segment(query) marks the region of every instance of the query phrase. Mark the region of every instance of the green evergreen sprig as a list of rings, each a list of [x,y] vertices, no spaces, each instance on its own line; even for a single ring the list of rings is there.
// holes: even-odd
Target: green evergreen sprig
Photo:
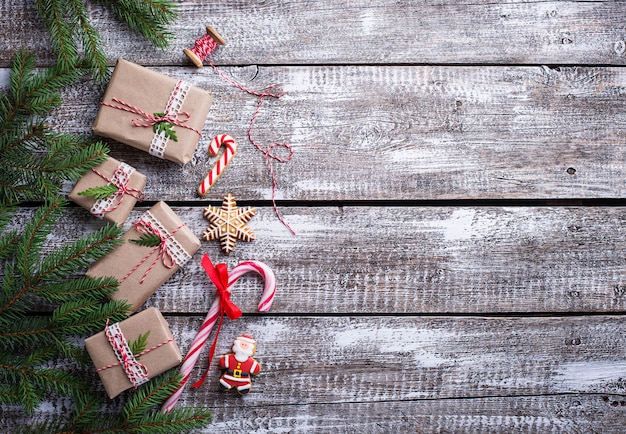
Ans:
[[[16,432],[48,433],[145,432],[179,433],[206,426],[210,421],[210,414],[204,409],[180,409],[167,414],[153,408],[163,402],[180,384],[181,379],[173,374],[153,379],[126,403],[122,414],[102,419],[102,390],[94,390],[94,384],[99,384],[90,359],[80,342],[84,338],[102,330],[108,319],[115,322],[125,319],[131,308],[125,301],[110,301],[110,296],[119,286],[114,278],[89,279],[82,273],[89,264],[112,251],[119,241],[122,229],[109,225],[52,249],[45,245],[65,210],[66,201],[58,196],[62,180],[74,180],[107,158],[107,148],[101,143],[87,144],[82,138],[50,131],[41,119],[61,103],[59,91],[66,86],[75,83],[85,72],[68,56],[68,63],[37,72],[33,55],[18,51],[11,66],[9,93],[0,92],[0,241],[0,406],[20,406],[29,416],[44,401],[55,395],[71,397],[75,404],[74,414],[69,422],[66,416],[52,417],[40,423],[33,421],[19,427]],[[18,204],[26,200],[43,201],[24,225],[16,229],[10,227]]]
[[[91,197],[96,200],[105,199],[111,196],[119,191],[118,187],[112,184],[107,184],[88,188],[87,189],[78,193],[78,195],[82,195],[86,196]]]
[[[39,15],[49,31],[52,48],[57,55],[57,63],[62,67],[67,67],[81,57],[85,67],[92,71],[97,81],[102,81],[108,76],[108,64],[100,34],[90,21],[89,11],[83,0],[33,0]],[[158,48],[166,48],[173,34],[167,29],[175,20],[177,16],[177,8],[173,2],[165,0],[99,0],[99,2],[112,9],[116,16],[134,31],[142,35]]]
[[[19,434],[39,434],[43,432],[54,434],[83,434],[90,433],[94,434],[133,433],[168,434],[188,432],[205,427],[211,422],[211,414],[207,409],[187,408],[179,408],[169,412],[162,412],[159,406],[181,385],[182,377],[179,373],[170,371],[154,379],[142,386],[126,401],[122,410],[118,415],[106,415],[101,412],[101,402],[84,396],[77,400],[72,419],[68,421],[61,418],[53,418],[39,424],[22,427]]]
[[[87,170],[103,162],[109,150],[102,142],[89,143],[85,138],[69,134],[63,134],[50,131],[42,121],[44,117],[61,104],[60,90],[76,82],[83,77],[85,72],[78,63],[71,61],[63,66],[58,65],[42,71],[36,71],[34,55],[21,50],[16,53],[10,69],[10,86],[9,93],[0,92],[0,180],[0,208],[26,200],[39,200],[59,194],[62,181],[78,179]]]
[[[100,2],[108,5],[110,4],[118,18],[123,21],[134,31],[142,35],[157,47],[162,49],[167,48],[169,41],[174,36],[167,28],[176,20],[178,12],[176,6],[173,2],[166,0],[99,0]]]
[[[133,355],[137,355],[146,349],[147,343],[147,339],[150,333],[149,329],[146,333],[140,334],[136,340],[129,341],[128,344],[129,348]]]
[[[145,232],[141,234],[139,239],[131,239],[130,241],[136,244],[146,247],[157,247],[162,241],[160,237],[156,234],[148,232]]]
[[[158,134],[164,133],[164,136],[176,142],[179,140],[174,129],[174,125],[172,123],[165,121],[161,121],[156,123],[155,123],[153,127],[153,133]],[[165,113],[156,112],[153,116],[160,117],[165,116]]]

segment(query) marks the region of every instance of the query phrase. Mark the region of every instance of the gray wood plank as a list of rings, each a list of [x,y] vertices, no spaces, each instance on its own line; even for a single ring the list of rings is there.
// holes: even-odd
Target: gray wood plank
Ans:
[[[428,432],[474,432],[478,431],[515,432],[588,432],[596,430],[611,432],[625,423],[624,384],[626,365],[615,349],[625,344],[622,316],[595,316],[584,318],[560,317],[541,318],[365,317],[324,318],[318,317],[249,317],[225,322],[220,335],[216,354],[227,353],[233,338],[243,332],[252,334],[258,341],[256,357],[262,365],[263,372],[254,379],[252,392],[244,398],[217,391],[219,370],[212,366],[206,383],[198,389],[184,391],[181,405],[204,405],[215,410],[215,424],[206,432],[248,432],[255,430],[266,432],[281,429],[351,432],[360,427],[366,432],[399,432],[403,428],[420,428]],[[182,351],[186,351],[201,322],[201,316],[172,317],[168,320]],[[42,413],[67,411],[71,405],[66,402],[47,406]],[[205,368],[197,365],[193,378],[200,376]]]
[[[279,313],[339,314],[500,313],[549,312],[620,312],[626,309],[626,281],[623,252],[626,247],[624,208],[580,207],[347,207],[333,208],[319,207],[283,209],[286,218],[299,233],[294,237],[278,222],[271,207],[260,207],[248,226],[256,233],[257,240],[249,243],[239,241],[230,256],[223,255],[217,241],[202,241],[201,249],[187,265],[168,280],[147,302],[166,312],[206,312],[213,301],[214,290],[199,263],[202,254],[207,253],[215,262],[226,262],[230,269],[243,260],[257,260],[267,263],[277,275],[278,290],[272,311]],[[83,233],[93,231],[100,224],[83,209],[78,207],[68,210],[47,247],[53,248]],[[233,290],[233,299],[246,312],[255,312],[262,290],[262,282],[255,276],[244,276]],[[173,207],[175,211],[199,238],[207,224],[201,207]],[[14,223],[18,226],[28,219],[29,213],[22,209]],[[136,207],[126,225],[139,218],[145,207]]]
[[[143,64],[162,65],[178,65],[188,63],[181,50],[193,46],[193,41],[204,33],[204,26],[209,23],[220,32],[227,42],[227,46],[213,54],[213,60],[220,63],[241,64],[452,63],[542,64],[624,64],[625,56],[623,24],[626,8],[624,2],[600,1],[579,1],[493,2],[484,0],[460,3],[454,0],[421,2],[356,1],[340,0],[330,4],[321,1],[267,2],[215,2],[209,5],[193,1],[180,1],[180,18],[172,28],[175,37],[170,48],[164,51],[156,49],[116,21],[111,10],[89,2],[94,23],[101,33],[110,60],[131,54]],[[13,49],[22,46],[41,52],[42,62],[48,63],[52,60],[47,36],[30,0],[1,0],[0,5],[0,27],[6,30],[0,45],[0,65],[7,66]]]
[[[415,400],[368,403],[369,402],[286,405],[250,405],[247,400],[234,397],[222,397],[212,406],[213,422],[208,428],[196,433],[272,433],[286,431],[296,433],[357,433],[361,434],[418,432],[461,433],[492,432],[522,433],[562,432],[582,434],[593,432],[621,432],[625,420],[624,395],[603,395],[565,394],[567,395],[476,398],[472,399],[456,398],[441,400]],[[8,430],[15,430],[22,414],[9,408],[2,426]],[[59,413],[71,406],[71,402],[54,403]],[[198,405],[195,401],[183,400],[180,405]],[[35,415],[35,419],[53,413],[49,410]]]
[[[282,99],[265,102],[252,135],[262,147],[285,142],[294,148],[294,157],[289,163],[272,162],[278,185],[277,198],[284,200],[403,200],[624,198],[626,194],[623,166],[626,156],[622,126],[626,122],[625,107],[626,71],[616,68],[479,67],[417,67],[399,66],[226,68],[224,72],[256,90],[275,83],[283,85],[287,93]],[[148,176],[147,197],[152,200],[198,200],[195,190],[217,159],[207,156],[207,146],[214,135],[228,132],[240,143],[238,153],[206,198],[219,199],[230,191],[241,200],[270,200],[272,183],[263,155],[247,140],[247,130],[258,100],[223,81],[209,70],[199,72],[188,68],[157,68],[161,73],[182,78],[213,93],[215,100],[207,119],[194,162],[181,167],[121,144],[112,143],[111,155],[132,165]],[[86,81],[64,93],[65,103],[49,120],[53,129],[90,135],[103,90]],[[275,152],[285,158],[284,149]]]

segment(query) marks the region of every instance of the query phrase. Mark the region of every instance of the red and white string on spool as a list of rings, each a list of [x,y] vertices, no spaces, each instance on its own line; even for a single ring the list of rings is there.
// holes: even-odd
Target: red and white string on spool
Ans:
[[[276,202],[277,179],[272,164],[272,160],[283,163],[290,161],[294,154],[293,148],[286,143],[275,143],[266,147],[260,146],[255,140],[252,135],[252,130],[264,99],[268,97],[279,99],[284,95],[284,91],[279,85],[271,85],[260,91],[255,91],[251,90],[222,73],[208,57],[220,46],[226,44],[223,38],[211,26],[206,26],[206,33],[195,41],[192,48],[183,50],[186,56],[199,68],[201,68],[205,60],[212,68],[217,75],[232,85],[249,94],[259,98],[256,110],[251,119],[248,130],[248,138],[255,148],[264,154],[267,167],[272,180],[272,202],[275,213],[279,220],[295,236],[295,232],[291,227],[284,219],[278,209]],[[282,157],[272,152],[276,148],[285,148],[288,152],[288,157]]]
[[[237,143],[229,134],[222,134],[214,137],[211,142],[208,149],[208,154],[213,157],[217,156],[221,147],[224,146],[224,150],[220,158],[215,163],[198,187],[197,191],[200,196],[205,196],[208,191],[222,174],[226,167],[229,165],[237,151]]]

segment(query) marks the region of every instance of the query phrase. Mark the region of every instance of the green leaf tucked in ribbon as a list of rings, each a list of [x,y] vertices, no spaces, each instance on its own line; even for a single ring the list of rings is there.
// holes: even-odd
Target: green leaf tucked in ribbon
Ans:
[[[136,355],[140,353],[146,349],[147,343],[147,339],[150,333],[149,329],[145,334],[140,334],[137,340],[131,341],[128,342],[128,345],[133,355]]]
[[[112,184],[100,185],[102,186],[91,187],[83,191],[78,193],[78,195],[82,195],[86,196],[91,197],[97,200],[105,199],[113,195],[118,192],[119,188]]]
[[[179,141],[174,130],[174,126],[172,123],[165,121],[161,121],[153,124],[153,131],[157,134],[164,133],[165,137],[166,137],[176,142]],[[164,117],[166,113],[155,112],[154,116],[160,117]]]
[[[139,239],[131,239],[130,241],[145,247],[157,247],[162,241],[158,235],[153,233],[146,232],[142,233]]]

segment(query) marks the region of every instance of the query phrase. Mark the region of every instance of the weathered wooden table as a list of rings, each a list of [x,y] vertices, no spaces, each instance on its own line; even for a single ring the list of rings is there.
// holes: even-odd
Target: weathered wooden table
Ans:
[[[184,353],[215,296],[199,263],[202,252],[232,267],[247,258],[265,262],[275,270],[279,287],[274,306],[268,314],[255,313],[262,286],[254,276],[241,279],[232,298],[244,311],[244,318],[224,323],[216,353],[226,353],[235,335],[249,332],[258,340],[257,358],[265,368],[247,397],[219,393],[216,365],[204,387],[184,392],[182,404],[212,407],[215,421],[207,432],[623,432],[626,421],[626,331],[623,314],[626,306],[626,174],[626,48],[626,3],[609,1],[382,1],[182,1],[175,39],[167,51],[159,51],[121,26],[106,9],[91,2],[91,11],[105,42],[111,65],[120,56],[208,90],[215,95],[194,162],[181,167],[111,141],[111,154],[148,175],[147,202],[136,207],[129,222],[157,200],[167,201],[199,237],[207,224],[201,208],[220,204],[224,194],[233,193],[240,206],[254,205],[259,213],[249,223],[259,239],[250,243],[239,242],[234,252],[225,257],[217,242],[205,242],[192,262],[163,285],[146,303],[164,312]],[[253,90],[279,83],[287,95],[264,103],[253,133],[260,145],[284,141],[293,147],[295,157],[286,164],[274,162],[279,210],[298,235],[292,235],[276,218],[271,201],[271,181],[263,155],[247,141],[247,129],[258,100],[222,80],[209,68],[195,69],[181,52],[203,33],[205,24],[213,25],[228,42],[211,57],[224,73]],[[5,84],[11,55],[22,45],[37,52],[42,66],[53,62],[46,35],[29,0],[0,0],[0,75]],[[64,94],[64,105],[49,121],[61,131],[89,134],[104,88],[88,80]],[[228,132],[239,141],[239,154],[204,200],[194,190],[215,160],[205,154],[212,135]],[[96,229],[99,225],[81,208],[71,207],[57,231],[66,236]],[[64,404],[53,401],[42,412],[68,412]]]

